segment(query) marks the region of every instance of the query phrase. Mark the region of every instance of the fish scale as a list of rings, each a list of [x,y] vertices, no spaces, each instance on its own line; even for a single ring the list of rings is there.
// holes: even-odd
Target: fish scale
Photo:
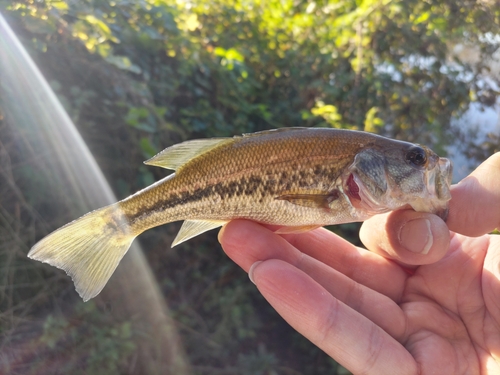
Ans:
[[[173,244],[178,244],[208,230],[218,227],[232,219],[243,218],[281,226],[280,233],[298,232],[322,226],[363,220],[375,214],[409,206],[416,210],[436,213],[445,218],[450,197],[451,165],[447,159],[440,158],[428,148],[363,132],[335,129],[286,128],[227,138],[188,141],[168,148],[145,163],[174,170],[173,174],[115,204],[92,212],[57,230],[40,241],[32,248],[28,256],[63,269],[72,277],[78,292],[86,301],[100,292],[137,235],[150,228],[174,221],[185,220]]]
[[[128,221],[132,223],[133,232],[138,234],[147,228],[157,226],[159,221],[168,222],[189,219],[216,219],[229,220],[235,217],[251,218],[271,224],[294,225],[309,224],[317,220],[317,216],[285,201],[275,201],[276,197],[285,193],[328,194],[327,185],[333,189],[332,182],[336,179],[338,172],[349,160],[334,164],[325,152],[328,148],[318,139],[313,139],[308,142],[298,142],[292,138],[290,144],[279,145],[271,154],[267,148],[257,150],[252,143],[239,147],[232,145],[215,150],[185,166],[175,176],[131,199],[123,201],[120,205]],[[304,160],[290,163],[290,157],[283,151],[292,147]],[[326,160],[330,161],[329,166],[321,169],[321,175],[313,172]],[[231,152],[231,159],[227,164],[219,161]],[[143,220],[135,218],[137,213],[147,212]],[[143,204],[145,195],[151,198],[146,200],[152,204],[148,207]],[[318,145],[317,154],[311,157],[313,146]],[[185,193],[186,199],[180,198]],[[270,214],[269,205],[273,206]]]

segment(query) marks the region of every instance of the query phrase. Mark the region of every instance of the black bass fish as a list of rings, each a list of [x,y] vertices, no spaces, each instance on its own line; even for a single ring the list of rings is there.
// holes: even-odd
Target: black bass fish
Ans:
[[[284,128],[229,138],[220,138],[188,141],[168,148],[144,163],[176,171],[171,175],[117,203],[94,211],[66,225],[39,241],[30,251],[28,256],[64,270],[72,277],[77,291],[85,301],[96,296],[103,288],[136,236],[148,229],[174,221],[185,220],[172,246],[176,245],[208,230],[219,227],[232,219],[241,218],[283,226],[277,233],[301,232],[326,225],[362,221],[376,214],[407,207],[420,211],[434,213],[446,220],[452,172],[451,161],[439,157],[427,147],[389,139],[365,132],[319,128]]]

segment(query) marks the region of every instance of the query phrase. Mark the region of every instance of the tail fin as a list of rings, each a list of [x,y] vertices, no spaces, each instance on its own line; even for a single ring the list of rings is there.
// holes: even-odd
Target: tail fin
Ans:
[[[135,236],[129,231],[127,222],[118,205],[111,205],[89,213],[82,217],[64,226],[50,234],[34,245],[28,254],[30,258],[52,265],[65,271],[73,280],[76,290],[85,302],[99,294],[115,270],[118,264],[129,248]]]

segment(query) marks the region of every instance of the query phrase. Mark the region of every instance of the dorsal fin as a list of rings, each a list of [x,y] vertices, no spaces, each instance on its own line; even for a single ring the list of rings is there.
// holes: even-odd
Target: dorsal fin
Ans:
[[[236,136],[232,138],[217,138],[193,140],[180,143],[167,148],[157,154],[150,159],[144,162],[147,165],[151,165],[169,169],[176,170],[191,160],[200,155],[226,143],[232,142],[239,138],[241,139],[242,136]],[[260,132],[244,134],[242,138],[256,137],[264,135],[285,132],[293,132],[312,128],[298,127],[294,128],[282,128],[260,131]]]
[[[165,149],[150,159],[144,162],[145,164],[150,165],[157,166],[168,169],[176,170],[187,162],[200,155],[223,144],[234,141],[234,138],[214,138],[210,139],[191,140],[171,146]]]
[[[260,135],[271,134],[289,132],[302,131],[310,129],[314,129],[316,128],[298,127],[282,127],[284,128],[279,128],[267,130],[260,131],[252,133],[247,133],[243,134],[243,137],[248,138],[246,137],[262,136]]]

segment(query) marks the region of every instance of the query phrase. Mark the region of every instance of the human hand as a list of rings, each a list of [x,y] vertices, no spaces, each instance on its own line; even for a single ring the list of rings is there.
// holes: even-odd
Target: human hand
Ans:
[[[460,183],[452,187],[449,218],[446,224],[436,215],[405,210],[377,216],[365,222],[359,235],[369,251],[358,248],[323,228],[302,234],[278,235],[256,223],[243,220],[231,221],[220,231],[219,239],[226,253],[247,272],[265,298],[290,325],[354,374],[500,374],[500,236],[485,234],[500,226],[500,152],[491,157]]]

